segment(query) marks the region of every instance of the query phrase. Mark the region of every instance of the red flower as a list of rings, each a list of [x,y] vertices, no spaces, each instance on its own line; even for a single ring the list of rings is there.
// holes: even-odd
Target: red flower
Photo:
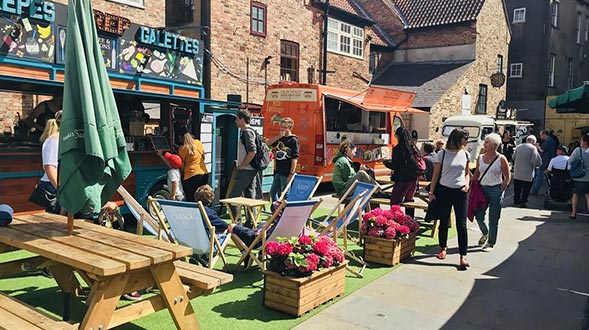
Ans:
[[[298,243],[303,245],[312,244],[312,241],[311,237],[305,235],[301,235],[298,240]]]
[[[391,239],[395,238],[396,234],[396,228],[394,227],[387,227],[389,228],[385,229],[385,238],[390,239]]]
[[[276,255],[278,252],[279,243],[274,241],[269,241],[271,242],[267,242],[265,249],[265,253],[271,256],[274,255]]]
[[[322,262],[323,267],[327,268],[332,266],[334,261],[333,257],[330,255],[326,255],[325,257],[324,255],[324,260]]]
[[[314,271],[318,269],[318,265],[320,261],[319,255],[312,253],[307,256],[306,260],[309,265],[308,268],[312,271]]]
[[[408,226],[402,225],[397,228],[397,230],[398,230],[400,234],[405,235],[410,233],[410,230]]]
[[[323,241],[319,241],[314,244],[313,245],[313,251],[318,254],[321,255],[326,255],[329,251],[330,246],[329,245],[327,242]]]
[[[287,256],[293,251],[293,247],[290,244],[286,243],[282,243],[281,245],[280,243],[277,249],[278,254],[282,256]]]
[[[390,209],[391,212],[395,212],[395,213],[399,212],[403,213],[403,212],[400,206],[398,205],[392,205]]]
[[[376,226],[382,227],[386,226],[387,222],[387,218],[383,216],[377,216],[375,222]]]
[[[344,254],[341,250],[337,249],[335,249],[331,251],[331,254],[334,259],[335,260],[336,260],[338,264],[339,264],[343,262],[345,257],[344,258]]]

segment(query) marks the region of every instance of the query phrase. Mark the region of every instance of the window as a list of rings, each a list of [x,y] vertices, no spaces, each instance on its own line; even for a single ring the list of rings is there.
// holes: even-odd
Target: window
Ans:
[[[576,32],[576,42],[577,44],[581,44],[581,31],[582,17],[580,12],[577,13]]]
[[[487,112],[487,85],[481,84],[479,86],[479,92],[478,99],[476,107],[476,113],[479,114],[486,114]]]
[[[551,22],[553,27],[558,27],[558,21],[559,7],[560,1],[558,0],[552,0],[551,9]]]
[[[514,8],[513,19],[513,23],[523,23],[525,22],[526,8],[516,8],[515,10]]]
[[[371,52],[369,56],[369,73],[372,74],[376,73],[376,69],[377,70],[380,58],[380,54],[376,52]]]
[[[299,71],[299,44],[290,41],[281,40],[281,54],[280,65],[281,65],[280,72],[280,81],[288,81],[299,82],[299,77],[298,73]]]
[[[251,2],[251,21],[250,32],[252,35],[256,35],[266,37],[266,26],[267,16],[266,18],[267,9],[266,5],[258,2]]]
[[[554,83],[556,56],[552,54],[551,53],[549,61],[548,74],[548,86],[550,87],[554,87]]]
[[[516,78],[520,78],[523,77],[523,63],[512,63],[510,66],[510,77]]]
[[[144,0],[108,0],[110,1],[125,4],[134,7],[140,8],[144,8]]]
[[[348,55],[359,58],[363,58],[364,38],[364,29],[330,18],[328,19],[328,28],[327,47],[329,51],[341,54]]]
[[[589,16],[585,16],[585,41],[588,41],[589,39]]]
[[[503,56],[501,55],[497,55],[496,61],[497,71],[499,73],[503,72]]]
[[[574,84],[574,75],[573,68],[574,62],[572,58],[567,58],[567,87],[568,89],[572,89]]]

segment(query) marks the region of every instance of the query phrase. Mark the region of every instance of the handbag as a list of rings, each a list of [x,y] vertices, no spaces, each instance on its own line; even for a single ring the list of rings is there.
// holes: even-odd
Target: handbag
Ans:
[[[35,204],[45,208],[54,207],[56,203],[56,194],[47,191],[43,188],[37,183],[32,193],[28,200],[29,201]]]
[[[467,217],[471,222],[474,221],[474,216],[476,211],[487,207],[487,201],[483,192],[482,187],[480,183],[484,177],[491,167],[500,156],[496,156],[492,162],[488,166],[481,176],[477,179],[471,180],[471,183],[468,198],[468,202]]]
[[[580,147],[575,150],[579,150],[579,158],[575,157],[570,163],[569,171],[570,175],[570,177],[574,179],[583,177],[585,175],[585,171],[583,157],[582,152]]]

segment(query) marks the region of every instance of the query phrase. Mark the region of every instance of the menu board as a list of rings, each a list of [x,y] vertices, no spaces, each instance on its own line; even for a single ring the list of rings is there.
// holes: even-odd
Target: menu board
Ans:
[[[118,39],[100,35],[98,37],[98,43],[100,47],[106,69],[111,70],[118,70]],[[67,32],[65,26],[57,26],[57,37],[58,41],[56,55],[56,63],[61,64],[65,64],[65,49]]]
[[[170,150],[170,146],[169,146],[167,138],[164,136],[151,136],[150,138],[152,143],[153,149],[158,151],[161,150]]]
[[[22,18],[6,17],[0,16],[0,54],[5,54],[8,56],[38,61],[54,63],[55,43],[54,25],[39,21],[27,18]]]

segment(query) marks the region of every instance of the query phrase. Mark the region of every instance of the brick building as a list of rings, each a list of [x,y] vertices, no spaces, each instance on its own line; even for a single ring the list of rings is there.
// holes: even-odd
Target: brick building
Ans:
[[[129,19],[131,22],[148,26],[157,27],[165,25],[165,0],[154,1],[134,0],[97,0],[92,2],[93,9],[108,13],[122,16]],[[5,130],[8,132],[9,127],[14,127],[19,117],[24,117],[33,109],[35,105],[44,100],[51,98],[42,94],[50,94],[50,91],[31,91],[31,93],[5,92],[0,92],[0,102],[3,106],[0,109],[0,131]],[[68,0],[57,0],[53,1],[46,1],[67,5]],[[37,92],[41,94],[35,94]]]
[[[503,0],[477,0],[465,1],[451,0],[442,2],[429,0],[413,1],[404,0],[384,1],[357,0],[371,17],[398,41],[391,61],[386,63],[382,60],[372,83],[397,89],[413,91],[417,93],[413,106],[430,112],[430,116],[416,115],[408,116],[406,122],[419,132],[420,138],[435,138],[439,136],[438,130],[444,119],[450,116],[461,114],[463,96],[466,88],[471,96],[470,113],[494,115],[501,100],[505,100],[506,84],[493,88],[491,81],[492,74],[500,83],[505,78],[510,32]]]

